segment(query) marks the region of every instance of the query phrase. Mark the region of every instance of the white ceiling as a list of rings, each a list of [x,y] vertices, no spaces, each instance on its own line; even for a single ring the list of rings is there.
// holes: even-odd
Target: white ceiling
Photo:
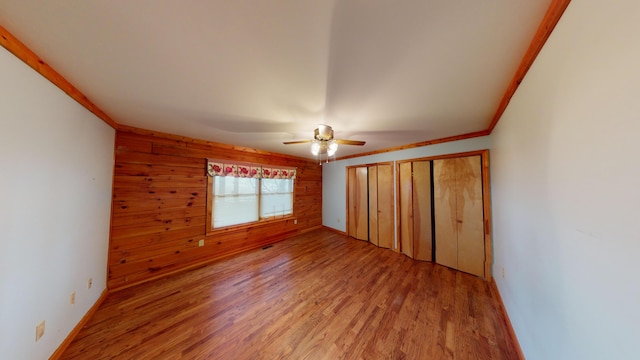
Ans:
[[[282,145],[283,141],[310,139],[318,122],[332,125],[338,138],[368,141],[364,147],[340,146],[338,157],[483,130],[487,128],[512,77],[548,7],[551,0],[136,0],[0,0],[0,24],[34,51],[118,123],[153,130],[310,158],[309,145]]]

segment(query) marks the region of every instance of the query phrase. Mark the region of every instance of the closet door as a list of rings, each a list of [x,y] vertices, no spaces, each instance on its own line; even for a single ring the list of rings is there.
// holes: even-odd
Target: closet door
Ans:
[[[459,227],[457,232],[458,238],[458,269],[462,271],[480,276],[484,276],[484,263],[485,259],[484,236],[483,203],[481,163],[481,156],[474,156],[456,159],[456,184],[457,190],[456,211],[459,221]]]
[[[368,168],[368,175],[369,197],[369,240],[373,245],[379,246],[379,230],[378,195],[378,171],[377,166],[373,166]]]
[[[455,159],[433,160],[434,182],[434,207],[436,246],[436,254],[435,258],[437,263],[453,268],[457,269],[458,263],[458,252],[457,229],[458,226],[456,208],[456,180]]]
[[[413,197],[412,162],[404,162],[399,164],[399,181],[398,185],[399,199],[399,251],[408,256],[413,258],[413,244],[414,246],[413,235],[414,230],[413,223]]]
[[[414,162],[405,162],[399,164],[399,180],[400,236],[400,251],[408,256],[419,260],[432,261],[432,231],[431,208],[431,168],[430,161],[416,161]]]
[[[380,164],[368,167],[369,191],[369,241],[377,246],[385,248],[392,248],[394,240],[393,174],[392,164]]]
[[[434,182],[434,196],[436,247],[436,262],[449,267],[480,276],[484,276],[485,251],[484,246],[484,227],[481,161],[480,155],[467,157],[433,160]]]
[[[368,181],[366,167],[348,168],[348,171],[348,230],[348,234],[357,239],[368,241],[368,193],[367,189]]]
[[[428,261],[432,261],[432,222],[431,199],[431,165],[430,161],[417,161],[412,163],[413,181],[412,187],[413,219],[413,257],[418,260]]]
[[[377,211],[378,233],[378,246],[385,248],[392,248],[394,241],[394,224],[393,173],[393,169],[392,164],[380,164],[376,166],[377,170]]]

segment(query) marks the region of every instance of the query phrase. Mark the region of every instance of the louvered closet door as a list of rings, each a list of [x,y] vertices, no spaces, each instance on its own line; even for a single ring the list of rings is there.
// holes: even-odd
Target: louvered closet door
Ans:
[[[466,157],[436,160],[433,161],[434,180],[434,195],[436,250],[436,262],[449,267],[480,276],[484,276],[484,263],[485,259],[484,242],[484,226],[481,163],[481,156]]]

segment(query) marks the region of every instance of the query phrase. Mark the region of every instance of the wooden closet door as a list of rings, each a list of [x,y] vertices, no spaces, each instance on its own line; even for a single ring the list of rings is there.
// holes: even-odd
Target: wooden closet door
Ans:
[[[432,222],[431,199],[431,166],[430,161],[417,161],[412,163],[413,182],[412,186],[413,220],[413,257],[418,260],[428,261],[432,261]]]
[[[348,234],[357,239],[368,241],[368,197],[367,190],[368,180],[366,167],[348,168],[348,190],[349,194],[348,198],[349,202],[348,207]]]
[[[378,227],[378,246],[385,248],[392,248],[394,241],[394,220],[393,177],[393,169],[392,164],[379,164],[377,167],[377,205],[378,211],[377,215]]]
[[[368,168],[369,201],[369,241],[379,247],[379,223],[378,214],[379,216],[378,207],[378,170],[377,166],[372,166]]]
[[[480,276],[484,276],[484,247],[482,187],[481,164],[480,156],[434,160],[433,164],[434,178],[434,196],[436,248],[436,262],[443,265]]]
[[[484,276],[484,266],[485,256],[484,241],[483,198],[482,189],[481,156],[472,156],[454,159],[456,164],[456,209],[458,225],[457,231],[458,247],[458,269],[462,271],[480,276]]]
[[[412,176],[412,162],[399,163],[399,182],[398,186],[399,198],[399,223],[400,227],[399,242],[399,250],[406,255],[413,258],[413,200],[412,189],[413,185]]]
[[[355,237],[357,232],[356,213],[354,210],[356,202],[356,168],[347,168],[347,181],[348,195],[347,202],[348,200],[347,211],[347,225],[348,227],[347,232],[350,237]]]
[[[442,159],[433,161],[434,183],[434,209],[436,245],[436,262],[449,267],[457,269],[458,265],[457,215],[456,196],[456,170],[455,159]]]

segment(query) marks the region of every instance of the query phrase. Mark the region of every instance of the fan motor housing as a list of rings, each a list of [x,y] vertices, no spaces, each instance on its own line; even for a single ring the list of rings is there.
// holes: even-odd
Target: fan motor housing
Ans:
[[[322,125],[318,125],[318,128],[314,129],[314,138],[318,140],[325,141],[327,141],[333,139],[334,134],[333,130],[330,126],[320,124]]]

